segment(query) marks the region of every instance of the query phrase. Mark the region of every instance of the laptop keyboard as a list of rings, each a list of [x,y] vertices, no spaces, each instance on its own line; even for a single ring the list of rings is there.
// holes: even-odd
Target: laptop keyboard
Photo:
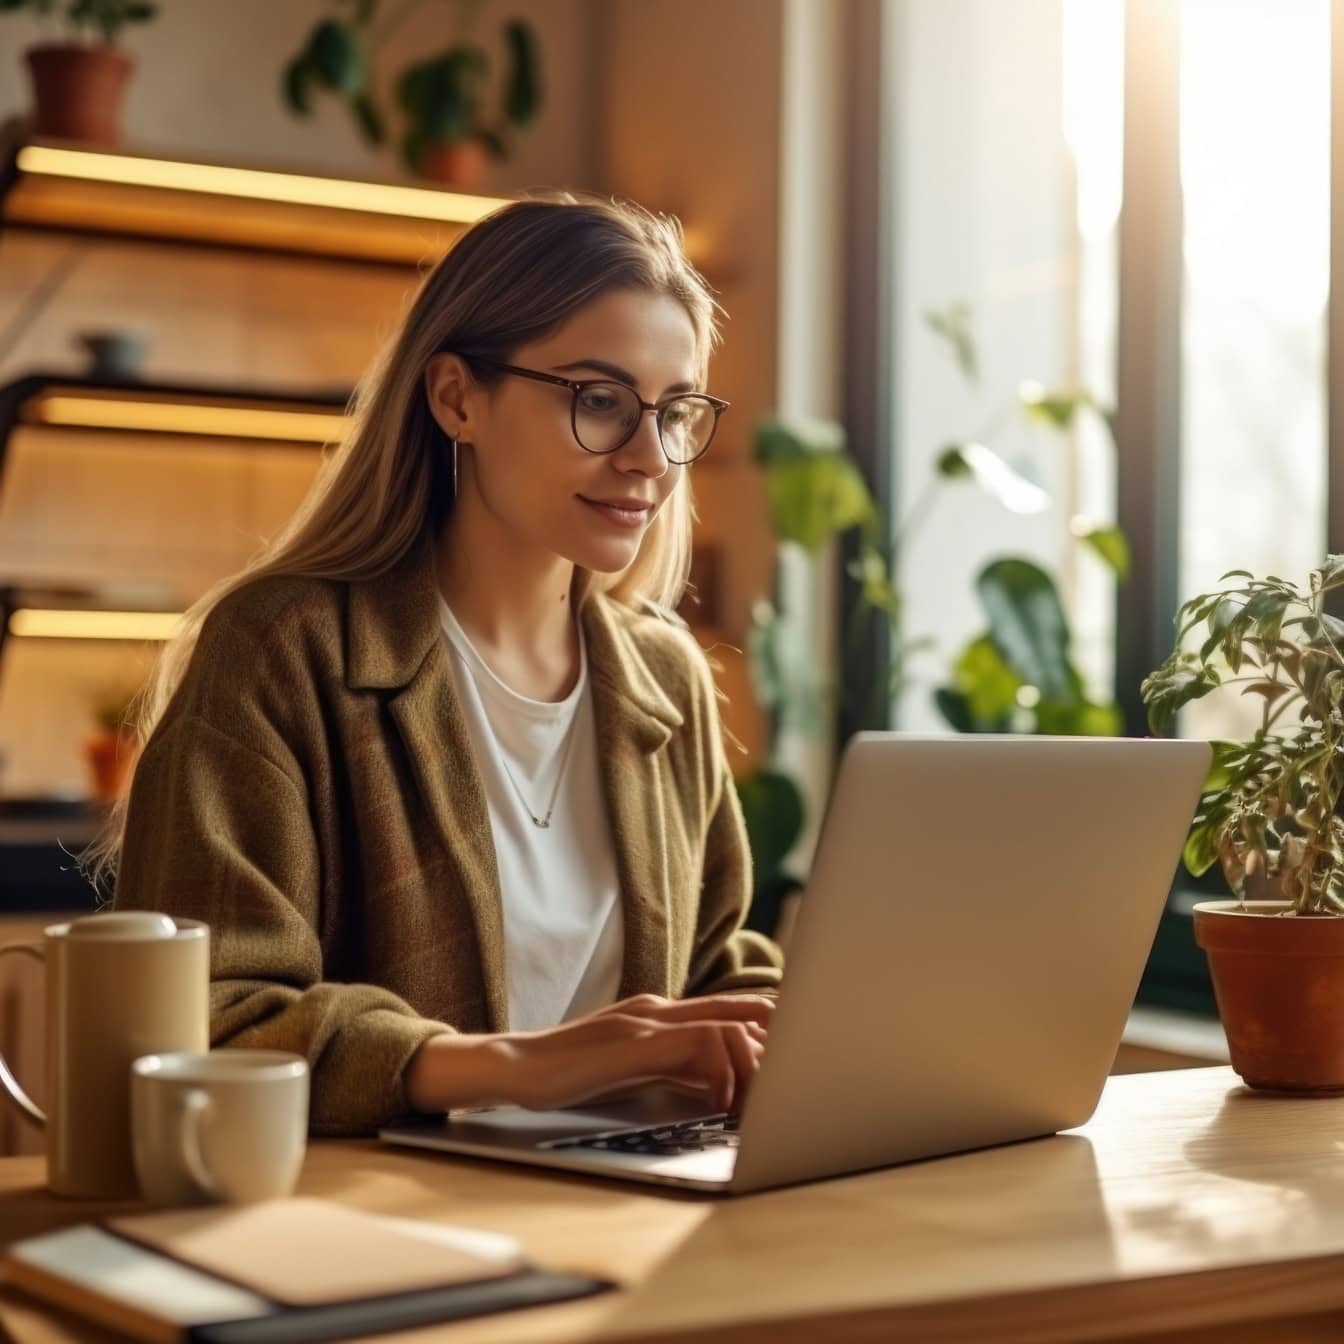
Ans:
[[[537,1147],[548,1150],[581,1149],[609,1151],[630,1154],[666,1156],[706,1151],[715,1148],[737,1148],[739,1116],[727,1114],[663,1125],[620,1129],[582,1136],[551,1140],[540,1143]]]

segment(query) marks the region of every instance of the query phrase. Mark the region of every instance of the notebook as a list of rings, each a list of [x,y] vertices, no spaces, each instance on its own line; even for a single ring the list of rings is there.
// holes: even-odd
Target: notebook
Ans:
[[[152,1344],[295,1344],[341,1339],[584,1297],[616,1286],[603,1279],[548,1271],[529,1262],[515,1239],[503,1235],[376,1215],[316,1199],[287,1199],[240,1207],[214,1207],[117,1217],[40,1236],[12,1245],[0,1263],[6,1281],[25,1291]]]

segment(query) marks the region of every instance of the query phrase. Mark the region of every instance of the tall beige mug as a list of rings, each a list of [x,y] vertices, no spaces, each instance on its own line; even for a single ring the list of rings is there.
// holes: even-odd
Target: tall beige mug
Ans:
[[[132,1198],[138,1194],[130,1131],[130,1069],[137,1056],[166,1051],[206,1051],[209,1043],[209,936],[206,924],[142,911],[111,911],[47,927],[41,942],[0,946],[0,954],[25,954],[46,964],[48,1112],[39,1109],[0,1056],[0,1086],[29,1119],[46,1129],[48,1184],[53,1192],[67,1196],[109,1199]]]

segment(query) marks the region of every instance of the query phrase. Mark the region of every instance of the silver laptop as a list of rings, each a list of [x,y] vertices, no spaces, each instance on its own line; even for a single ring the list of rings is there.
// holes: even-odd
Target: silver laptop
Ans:
[[[870,732],[855,737],[845,751],[790,948],[786,974],[758,1073],[739,1116],[706,1116],[692,1101],[661,1090],[628,1102],[544,1113],[508,1106],[385,1127],[380,1137],[395,1144],[711,1192],[742,1193],[1049,1134],[1084,1123],[1101,1097],[1212,754],[1206,743],[1188,741],[980,736],[930,738]]]

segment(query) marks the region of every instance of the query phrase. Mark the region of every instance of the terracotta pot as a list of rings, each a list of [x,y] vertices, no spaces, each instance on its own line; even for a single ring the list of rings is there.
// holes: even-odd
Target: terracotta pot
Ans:
[[[1344,1093],[1344,916],[1290,914],[1289,902],[1224,900],[1197,903],[1194,912],[1194,936],[1208,957],[1219,1013],[1228,1039],[1233,1069],[1253,1088],[1297,1094],[1330,1095]]]
[[[448,187],[471,189],[480,179],[486,166],[487,152],[482,142],[473,138],[429,146],[424,152],[421,162],[422,175]]]
[[[89,768],[93,795],[98,802],[112,803],[120,798],[126,789],[138,753],[136,735],[101,731],[86,739],[85,753]]]
[[[26,53],[34,95],[34,135],[114,146],[119,141],[123,95],[133,68],[132,58],[122,50],[103,45],[51,44],[31,48]]]

